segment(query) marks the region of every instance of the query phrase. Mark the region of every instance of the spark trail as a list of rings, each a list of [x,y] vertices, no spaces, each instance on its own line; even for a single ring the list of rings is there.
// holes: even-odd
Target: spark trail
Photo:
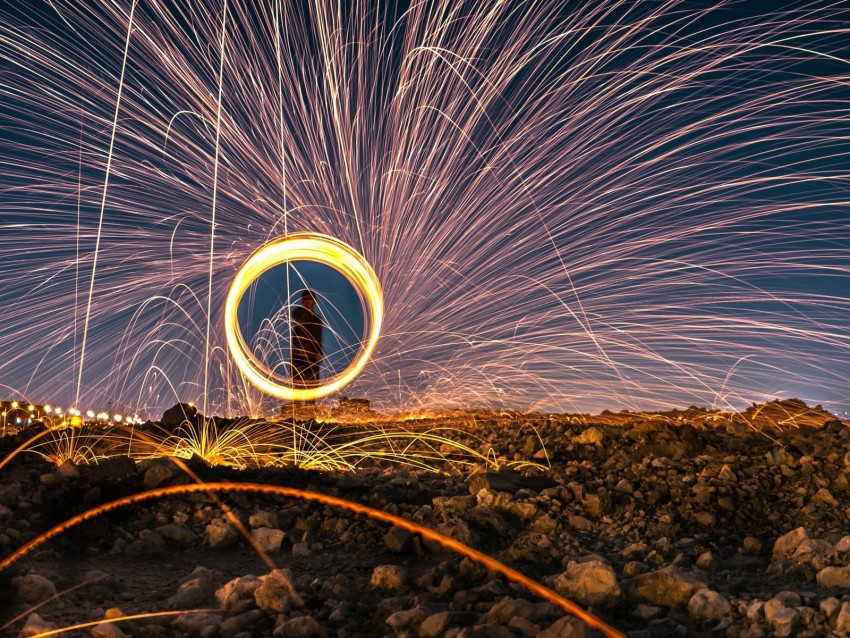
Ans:
[[[386,311],[379,348],[349,391],[385,408],[499,406],[552,410],[653,409],[696,404],[725,407],[790,395],[837,410],[850,410],[850,237],[847,157],[850,135],[847,7],[815,1],[764,14],[754,3],[628,2],[416,2],[397,10],[359,1],[344,3],[227,0],[126,2],[61,0],[0,9],[0,164],[0,380],[38,401],[68,404],[104,405],[155,417],[177,400],[195,400],[211,413],[252,414],[274,411],[277,403],[244,382],[226,350],[222,314],[230,280],[254,249],[287,232],[317,232],[337,237],[365,255],[383,286]],[[75,333],[77,274],[94,282],[85,335]]]

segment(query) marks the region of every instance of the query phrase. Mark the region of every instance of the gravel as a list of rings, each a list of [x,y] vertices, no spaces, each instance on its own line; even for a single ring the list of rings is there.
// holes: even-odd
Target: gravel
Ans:
[[[463,427],[452,437],[476,449],[485,441],[502,461],[500,471],[459,472],[449,458],[442,474],[398,466],[326,473],[286,468],[241,471],[189,462],[194,471],[208,480],[289,485],[350,499],[429,527],[501,561],[569,598],[632,638],[675,636],[850,636],[850,426],[827,415],[789,426],[785,404],[783,427],[766,422],[749,428],[741,418],[697,409],[660,414],[549,415],[510,413],[436,416],[421,422],[420,427]],[[138,502],[71,528],[0,573],[0,636],[25,636],[82,622],[105,621],[80,636],[300,636],[543,637],[598,635],[576,619],[503,576],[404,529],[323,505],[256,493],[220,492],[229,514],[209,495],[199,493]],[[17,455],[0,472],[0,555],[7,556],[36,535],[96,505],[147,489],[187,483],[186,476],[166,460],[137,462],[110,459],[98,465],[50,465],[34,455]],[[550,467],[509,469],[508,462],[532,459]],[[21,442],[20,436],[1,442],[6,456]],[[750,410],[764,420],[779,403]],[[252,538],[260,553],[239,532],[240,525]],[[126,620],[123,615],[170,613]]]

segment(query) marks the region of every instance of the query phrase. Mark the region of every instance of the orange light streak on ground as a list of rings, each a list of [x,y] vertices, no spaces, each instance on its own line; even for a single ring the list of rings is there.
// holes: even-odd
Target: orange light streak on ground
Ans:
[[[2,469],[11,459],[24,450],[34,442],[40,438],[48,434],[51,430],[47,429],[40,432],[24,442],[13,451],[4,459],[0,460],[0,469]]]
[[[45,532],[27,543],[0,562],[0,571],[4,570],[37,547],[80,523],[118,508],[151,499],[191,493],[221,491],[245,491],[300,499],[340,508],[394,525],[421,536],[483,565],[489,569],[500,573],[510,580],[524,586],[530,591],[562,608],[566,612],[575,616],[592,628],[600,630],[609,638],[626,638],[624,634],[565,598],[516,570],[485,554],[440,533],[402,518],[368,506],[341,498],[291,487],[246,483],[224,483],[214,483],[172,486],[148,491],[118,499],[84,512]]]
[[[186,613],[201,613],[218,611],[213,609],[193,609],[191,610],[180,610],[139,614],[122,616],[83,623],[39,633],[32,636],[29,638],[44,638],[48,636],[63,634],[65,632],[91,627],[108,623],[116,623],[124,621],[174,616]]]

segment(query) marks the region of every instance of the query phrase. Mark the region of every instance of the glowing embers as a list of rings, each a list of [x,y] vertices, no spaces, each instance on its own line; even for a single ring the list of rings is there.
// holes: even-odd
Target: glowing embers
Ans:
[[[269,242],[253,253],[237,273],[230,287],[225,305],[224,323],[228,345],[238,369],[257,387],[268,394],[290,401],[310,400],[333,393],[352,381],[362,370],[376,348],[383,317],[383,300],[381,286],[373,269],[362,255],[346,244],[332,237],[316,233],[303,232],[291,234]],[[271,368],[254,354],[246,342],[239,324],[239,305],[244,294],[262,274],[280,264],[290,264],[297,261],[308,261],[326,265],[339,272],[351,283],[360,299],[364,314],[364,329],[359,352],[345,369],[328,377],[315,387],[307,388],[293,387],[289,374],[283,374]]]

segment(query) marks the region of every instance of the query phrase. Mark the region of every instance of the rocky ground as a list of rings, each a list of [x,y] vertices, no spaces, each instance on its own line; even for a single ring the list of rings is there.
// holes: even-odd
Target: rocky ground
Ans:
[[[755,407],[739,416],[695,410],[660,414],[544,415],[481,415],[464,421],[472,445],[483,439],[507,458],[550,464],[551,468],[475,473],[431,473],[397,466],[346,473],[323,473],[289,469],[240,471],[189,464],[204,480],[256,482],[305,488],[354,500],[436,529],[531,576],[633,638],[672,636],[850,636],[850,426],[829,415],[788,402]],[[64,635],[122,636],[296,636],[547,637],[595,635],[585,625],[501,575],[398,528],[338,509],[275,496],[230,492],[221,497],[275,563],[269,566],[239,534],[209,494],[193,494],[149,500],[113,511],[68,530],[0,573],[0,636],[32,636],[52,628],[140,614],[139,618],[96,624]],[[7,556],[40,532],[98,504],[147,489],[185,483],[190,480],[167,459],[134,462],[122,456],[93,465],[53,467],[36,456],[19,454],[0,470],[0,556]]]

